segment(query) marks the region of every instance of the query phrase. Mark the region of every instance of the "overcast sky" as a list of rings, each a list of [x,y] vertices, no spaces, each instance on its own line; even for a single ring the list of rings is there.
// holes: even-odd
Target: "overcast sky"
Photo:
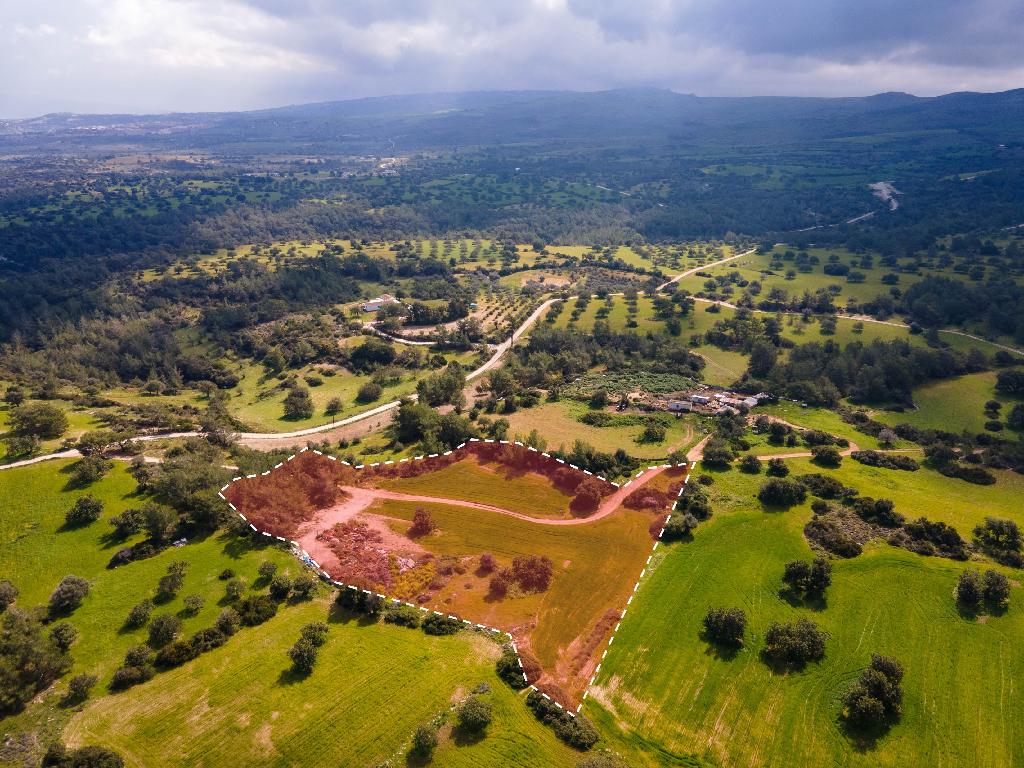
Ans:
[[[652,86],[703,95],[863,95],[895,89],[930,96],[957,90],[1001,90],[1024,86],[1024,0],[0,0],[0,117],[24,117],[50,112],[150,112],[242,109],[376,95],[459,90],[576,89]]]

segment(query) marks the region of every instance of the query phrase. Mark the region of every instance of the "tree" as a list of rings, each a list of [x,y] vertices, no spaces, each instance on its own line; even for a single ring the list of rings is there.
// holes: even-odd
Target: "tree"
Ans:
[[[706,636],[711,642],[723,645],[738,646],[742,645],[747,621],[745,613],[741,608],[711,608],[704,617],[703,624]]]
[[[104,747],[94,746],[87,746],[69,751],[61,744],[57,743],[52,745],[48,748],[41,764],[43,768],[124,768],[123,759],[114,751]]]
[[[579,483],[574,492],[574,497],[570,503],[570,509],[577,514],[589,514],[596,510],[608,489],[607,484],[593,476],[588,475]]]
[[[960,574],[956,589],[957,601],[965,610],[976,611],[980,605],[984,594],[981,575],[977,570],[967,569]]]
[[[716,436],[711,438],[705,446],[703,453],[703,461],[711,466],[728,467],[735,458],[735,453],[728,441]]]
[[[81,603],[88,594],[90,589],[88,581],[75,575],[68,575],[63,578],[50,596],[49,601],[49,611],[52,616],[57,616],[69,614],[81,605]]]
[[[153,502],[146,502],[141,509],[144,521],[144,527],[147,533],[155,542],[162,543],[169,539],[173,534],[178,524],[178,515],[172,508]]]
[[[525,591],[533,591],[538,592],[546,590],[550,584],[553,573],[553,562],[545,556],[530,555],[532,556],[521,556],[514,558],[511,569],[513,580]]]
[[[197,594],[193,594],[185,597],[183,603],[183,609],[186,614],[192,616],[197,615],[202,609],[205,603],[205,601],[203,597]]]
[[[37,437],[41,439],[57,439],[67,431],[69,424],[68,419],[63,409],[49,403],[25,403],[15,408],[11,413],[9,420],[11,429],[16,432]]]
[[[284,401],[284,416],[288,419],[295,420],[308,419],[312,417],[314,412],[314,404],[308,389],[301,385],[295,384],[290,390]]]
[[[316,587],[316,580],[308,574],[301,574],[292,581],[292,592],[297,598],[306,599],[312,595]]]
[[[325,414],[329,416],[333,416],[339,413],[343,408],[343,401],[338,397],[334,397],[327,401],[325,409]]]
[[[807,492],[805,486],[797,481],[774,477],[766,481],[761,487],[758,493],[758,499],[764,504],[769,506],[788,507],[805,502]]]
[[[172,614],[162,614],[155,617],[151,622],[149,627],[148,640],[149,645],[154,648],[159,648],[173,641],[176,637],[180,630],[181,624],[180,619],[176,616]]]
[[[422,508],[417,508],[414,512],[412,524],[408,531],[408,536],[416,538],[428,535],[436,529],[436,525],[429,511]]]
[[[6,611],[8,607],[14,603],[17,598],[19,591],[15,585],[7,579],[0,580],[0,613]]]
[[[39,691],[43,690],[71,667],[71,658],[56,646],[51,639],[43,635],[41,623],[34,613],[12,607],[0,616],[0,717],[20,711]]]
[[[23,389],[15,385],[11,385],[6,389],[4,397],[4,401],[12,407],[16,407],[22,404],[25,399],[25,393]]]
[[[70,702],[80,702],[86,699],[98,680],[97,676],[90,674],[84,673],[75,676],[70,679],[68,683],[68,690],[66,698]]]
[[[358,390],[356,398],[357,402],[362,403],[368,403],[376,401],[381,397],[383,390],[380,384],[370,381],[363,384]]]
[[[300,636],[304,639],[308,640],[314,647],[322,647],[326,642],[327,636],[329,632],[329,626],[324,622],[312,622],[303,626],[300,631]]]
[[[110,461],[99,455],[92,455],[84,457],[73,465],[71,476],[71,484],[77,487],[85,487],[101,479],[112,466]]]
[[[77,630],[69,622],[59,622],[51,627],[49,634],[50,638],[57,647],[63,652],[67,652],[76,640],[78,635]]]
[[[742,472],[753,474],[758,474],[761,470],[761,462],[756,455],[748,454],[742,457],[739,463],[739,467]]]
[[[303,637],[296,641],[294,645],[289,649],[288,654],[292,662],[293,669],[296,673],[304,676],[311,673],[315,664],[317,656],[317,647],[307,638]]]
[[[985,603],[992,608],[999,610],[1005,608],[1010,596],[1010,583],[1006,576],[998,571],[989,570],[985,572],[982,581],[983,596]]]
[[[778,356],[777,348],[767,339],[758,339],[754,343],[751,349],[750,359],[748,365],[748,372],[750,376],[756,379],[761,379],[768,375],[777,362]]]
[[[413,737],[412,748],[412,752],[417,756],[424,759],[428,758],[432,754],[438,743],[437,729],[431,725],[421,725],[416,730]]]
[[[848,689],[843,698],[843,716],[852,727],[863,730],[867,730],[885,727],[898,719],[901,715],[903,667],[893,658],[873,654],[871,664]]]
[[[812,447],[811,451],[814,462],[822,466],[831,468],[840,467],[842,460],[842,456],[838,448],[833,445],[817,445]]]
[[[245,587],[245,580],[241,578],[232,578],[225,585],[225,595],[228,601],[233,601],[240,599],[244,593]]]
[[[773,477],[786,477],[789,473],[789,467],[782,459],[776,458],[768,459],[766,474]]]
[[[646,443],[659,443],[665,440],[666,433],[666,429],[664,425],[653,419],[648,419],[645,423],[644,429],[639,439],[639,442]]]
[[[262,561],[258,568],[258,574],[261,579],[268,582],[273,578],[277,570],[277,565],[270,561]]]
[[[125,626],[130,629],[136,629],[145,625],[149,620],[153,607],[153,603],[150,599],[145,599],[130,610],[125,622]]]
[[[798,667],[809,661],[817,661],[824,657],[826,636],[815,623],[807,619],[800,619],[794,623],[772,623],[766,632],[764,655],[775,663]]]
[[[291,591],[292,583],[290,578],[283,574],[277,574],[271,580],[269,587],[269,592],[272,597],[278,600],[286,600]]]
[[[167,602],[177,595],[184,583],[184,577],[187,567],[187,563],[180,561],[174,561],[168,565],[166,574],[159,580],[157,590],[157,600],[160,602]]]
[[[793,561],[786,563],[782,581],[794,595],[812,598],[820,598],[831,583],[831,564],[826,558],[818,556],[810,563],[803,561]]]
[[[65,525],[70,528],[83,527],[92,523],[99,519],[103,510],[103,502],[90,495],[85,495],[76,499],[73,505],[65,514]]]
[[[470,733],[480,733],[489,725],[492,719],[492,706],[490,702],[478,695],[473,695],[466,698],[458,708],[457,717],[458,726],[463,730]]]

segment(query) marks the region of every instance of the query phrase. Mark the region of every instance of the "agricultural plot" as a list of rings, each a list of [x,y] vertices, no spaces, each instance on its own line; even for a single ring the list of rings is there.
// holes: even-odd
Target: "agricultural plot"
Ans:
[[[1020,710],[1010,704],[1007,685],[1024,672],[1013,641],[1024,626],[1019,585],[1014,587],[1006,613],[980,621],[961,616],[953,595],[959,573],[975,564],[917,555],[882,544],[869,544],[858,558],[833,560],[832,582],[824,606],[793,605],[779,593],[785,562],[812,557],[801,528],[810,518],[809,501],[784,512],[765,512],[754,497],[763,478],[732,471],[716,474],[710,493],[715,516],[696,530],[693,541],[660,548],[582,709],[620,752],[656,753],[666,764],[903,766],[908,765],[1008,766],[1024,760],[1024,744],[1016,735],[1024,725]],[[874,653],[896,656],[906,668],[902,718],[887,735],[873,743],[861,744],[845,733],[838,715],[842,694]],[[951,512],[966,501],[946,497],[963,486],[974,496],[975,488],[930,472],[863,471],[853,466],[841,480],[876,498],[892,495],[882,473],[898,476],[899,483],[920,482],[921,494],[898,498],[896,507],[909,517],[922,514],[941,520],[936,504]],[[799,671],[777,674],[760,659],[765,631],[772,621],[788,621],[810,618],[828,634],[824,659]],[[735,655],[718,653],[700,637],[702,619],[709,607],[742,606],[748,618],[745,644]],[[975,508],[1020,519],[1020,511],[992,505],[996,493],[974,501]],[[795,473],[813,471],[806,462],[788,462]],[[1020,497],[1020,489],[1002,485],[1001,495]]]
[[[302,453],[265,475],[237,480],[224,489],[224,496],[256,529],[292,542],[334,581],[344,586],[370,590],[425,611],[433,611],[509,634],[514,639],[528,681],[571,710],[576,708],[631,595],[635,576],[642,571],[669,509],[687,474],[683,468],[656,467],[620,487],[518,445],[475,442],[444,456],[355,468],[310,452]]]

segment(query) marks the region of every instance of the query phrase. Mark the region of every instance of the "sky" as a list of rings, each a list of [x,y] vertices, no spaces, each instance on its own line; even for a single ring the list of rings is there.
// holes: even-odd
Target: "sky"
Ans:
[[[0,0],[0,118],[22,118],[50,112],[147,112],[236,110],[369,96],[467,90],[661,88],[702,95],[863,95],[894,90],[929,96],[960,90],[996,91],[1024,86],[1024,0],[33,0]]]

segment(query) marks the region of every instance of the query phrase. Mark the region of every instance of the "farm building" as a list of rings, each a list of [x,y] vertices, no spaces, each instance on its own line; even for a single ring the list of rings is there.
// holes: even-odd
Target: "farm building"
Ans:
[[[378,311],[384,306],[388,304],[398,303],[398,300],[392,295],[386,293],[378,297],[370,299],[363,304],[362,307],[363,311],[370,312]]]

